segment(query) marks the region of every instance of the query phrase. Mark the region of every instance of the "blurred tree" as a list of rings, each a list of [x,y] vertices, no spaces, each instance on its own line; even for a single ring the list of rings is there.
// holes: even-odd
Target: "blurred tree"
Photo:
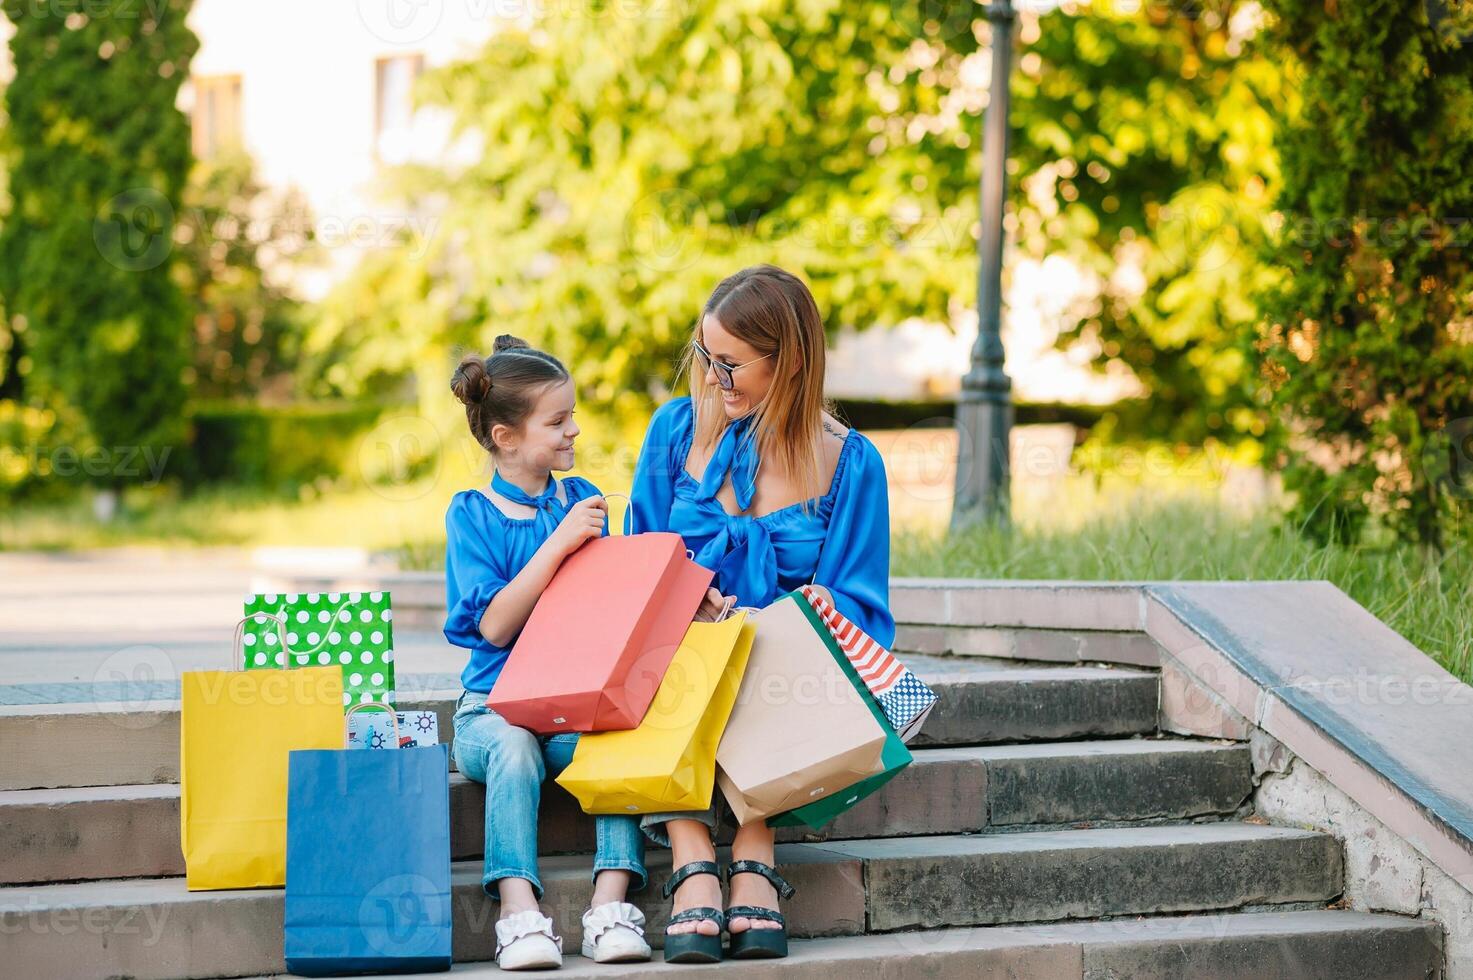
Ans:
[[[0,401],[13,400],[21,395],[20,377],[15,367],[21,355],[19,338],[13,328],[9,317],[5,315],[3,292],[0,292]],[[8,190],[9,174],[8,144],[9,138],[5,112],[4,86],[0,86],[0,230],[11,208]]]
[[[1278,177],[1273,141],[1275,117],[1283,104],[1281,73],[1272,54],[1257,43],[1262,9],[1254,2],[1169,0],[1160,3],[1067,5],[1040,17],[1024,15],[1019,34],[1027,49],[1015,74],[1012,153],[1019,163],[1016,224],[1019,249],[1035,256],[1063,253],[1093,273],[1101,289],[1060,336],[1061,346],[1084,341],[1097,352],[1096,365],[1119,359],[1144,383],[1145,397],[1123,407],[1116,421],[1121,429],[1199,444],[1211,437],[1230,441],[1264,435],[1266,425],[1250,348],[1257,312],[1253,297],[1271,274],[1259,257],[1269,221],[1271,190]],[[964,51],[970,45],[966,34],[952,34]]]
[[[686,4],[586,5],[497,33],[478,58],[425,76],[420,94],[452,114],[469,164],[407,174],[400,188],[439,218],[433,235],[366,265],[330,302],[307,347],[324,361],[326,387],[351,394],[415,363],[423,398],[443,402],[451,346],[486,347],[495,332],[514,332],[567,356],[584,390],[603,403],[643,409],[673,378],[672,366],[706,297],[719,279],[747,264],[771,261],[807,275],[833,327],[889,322],[916,315],[946,320],[958,304],[969,304],[975,273],[976,172],[969,147],[978,97],[961,76],[963,57],[939,44],[924,45],[884,0],[701,0]]]
[[[172,275],[172,228],[190,164],[188,120],[174,106],[197,42],[185,22],[190,0],[165,0],[139,5],[49,5],[20,0],[0,0],[0,8],[16,28],[9,44],[17,73],[4,94],[8,121],[10,211],[0,232],[0,294],[13,328],[25,331],[27,396],[58,394],[79,411],[105,459],[89,461],[84,472],[101,486],[116,488],[128,477],[122,461],[132,447],[148,446],[156,453],[179,440],[188,311]]]
[[[1437,548],[1447,528],[1469,514],[1473,486],[1473,264],[1473,43],[1473,23],[1429,25],[1426,5],[1416,0],[1364,0],[1358,3],[1326,3],[1322,0],[1269,0],[1273,39],[1292,55],[1290,71],[1303,103],[1279,136],[1285,176],[1277,204],[1285,220],[1270,257],[1288,272],[1264,297],[1263,368],[1286,419],[1287,487],[1297,493],[1299,519],[1319,536],[1352,538],[1372,516],[1402,536]]]
[[[405,172],[399,189],[442,218],[432,237],[370,262],[332,298],[308,345],[329,389],[351,394],[417,364],[422,390],[439,399],[450,346],[483,346],[496,331],[514,331],[572,356],[579,379],[597,399],[643,405],[672,379],[670,365],[714,282],[745,264],[773,260],[808,276],[832,327],[881,325],[917,315],[950,323],[975,300],[979,116],[987,103],[988,35],[981,5],[823,0],[702,0],[682,5],[593,5],[499,34],[477,58],[426,77],[420,95],[454,117],[467,165]],[[1101,298],[1066,323],[1062,344],[1086,339],[1102,363],[1122,359],[1152,393],[1137,414],[1164,420],[1165,434],[1192,440],[1263,433],[1248,349],[1263,270],[1257,259],[1274,171],[1271,110],[1279,98],[1277,66],[1253,45],[1256,5],[1231,2],[1211,5],[1109,5],[1024,15],[1014,106],[1014,241],[1029,256],[1063,253],[1096,274]]]
[[[306,202],[296,193],[274,194],[257,183],[249,157],[232,155],[194,165],[176,232],[180,255],[179,269],[183,290],[193,306],[192,389],[196,398],[256,398],[263,395],[284,401],[293,391],[292,367],[300,330],[300,304],[291,292],[288,274],[312,256],[312,222]]]

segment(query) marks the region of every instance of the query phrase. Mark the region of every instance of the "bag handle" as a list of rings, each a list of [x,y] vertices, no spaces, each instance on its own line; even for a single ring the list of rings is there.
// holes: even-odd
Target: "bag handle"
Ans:
[[[626,509],[624,514],[622,534],[627,537],[632,534],[633,517],[632,500],[628,495],[620,493],[611,493],[602,495],[606,501],[611,498],[622,498],[626,503]]]
[[[291,657],[310,657],[323,649],[329,642],[331,632],[341,620],[341,614],[349,608],[357,604],[353,599],[345,599],[334,609],[318,643],[309,649],[297,651],[290,649],[287,636],[289,625],[287,621],[286,602],[281,603],[274,614],[269,612],[257,612],[249,614],[237,623],[235,636],[234,663],[237,670],[242,669],[240,660],[244,627],[245,623],[253,619],[259,622],[268,620],[276,623],[284,657],[284,665],[289,670],[293,665]],[[299,666],[309,665],[304,663]]]
[[[378,708],[387,712],[393,726],[395,741],[395,748],[400,747],[401,733],[396,710],[385,702],[377,701],[370,701],[356,704],[350,707],[344,714],[344,745],[348,745],[349,719],[354,713],[360,710],[370,708]]]
[[[284,667],[289,670],[292,666],[292,653],[288,644],[285,616],[261,612],[256,612],[239,619],[235,626],[232,648],[232,669],[237,671],[244,670],[243,651],[244,630],[247,623],[253,620],[260,622],[264,620],[275,622],[278,627],[278,633],[282,649]]]

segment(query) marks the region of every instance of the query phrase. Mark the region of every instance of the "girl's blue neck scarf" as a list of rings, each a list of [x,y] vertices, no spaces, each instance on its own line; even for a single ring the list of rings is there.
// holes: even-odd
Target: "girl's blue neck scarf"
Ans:
[[[567,512],[567,506],[558,499],[558,482],[549,474],[547,488],[535,497],[503,478],[500,473],[493,473],[491,484],[493,489],[507,500],[534,508],[537,513],[535,520],[540,534],[545,538],[560,524]]]

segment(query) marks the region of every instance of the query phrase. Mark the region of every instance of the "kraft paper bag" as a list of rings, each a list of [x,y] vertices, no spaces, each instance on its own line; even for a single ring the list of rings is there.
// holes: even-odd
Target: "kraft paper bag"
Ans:
[[[753,615],[754,640],[736,703],[717,750],[718,785],[740,824],[793,810],[838,792],[884,770],[883,750],[892,734],[846,674],[829,634],[798,593],[790,593]]]
[[[807,587],[799,590],[810,605],[804,610],[816,628],[828,629],[832,642],[830,652],[876,718],[887,729],[887,739],[882,754],[881,771],[845,788],[789,812],[770,817],[767,824],[775,827],[804,825],[817,830],[879,789],[913,761],[913,757],[858,667],[823,614],[823,608],[827,606],[819,596],[807,594],[811,591]]]
[[[259,670],[191,671],[181,675],[180,782],[180,827],[188,890],[203,890],[282,886],[285,879],[288,756],[292,750],[341,748],[343,741],[343,682],[339,665]],[[243,624],[236,625],[237,653]]]
[[[642,724],[634,730],[581,735],[571,763],[555,780],[577,798],[585,812],[606,814],[698,810],[709,807],[714,787],[717,747],[734,705],[755,634],[742,612],[718,623],[691,623]]]
[[[639,726],[715,574],[689,559],[682,537],[674,533],[652,532],[599,538],[587,542],[565,560],[534,607],[485,703],[510,723],[541,734],[627,730]]]

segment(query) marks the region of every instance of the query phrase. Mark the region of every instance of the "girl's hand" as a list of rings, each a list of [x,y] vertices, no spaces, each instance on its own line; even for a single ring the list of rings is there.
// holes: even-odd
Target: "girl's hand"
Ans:
[[[735,604],[735,597],[724,597],[720,591],[710,587],[694,617],[694,622],[713,622],[717,621],[729,601]]]
[[[607,502],[601,495],[579,501],[570,507],[565,516],[548,540],[553,541],[563,555],[571,554],[586,541],[602,535],[607,515]]]

